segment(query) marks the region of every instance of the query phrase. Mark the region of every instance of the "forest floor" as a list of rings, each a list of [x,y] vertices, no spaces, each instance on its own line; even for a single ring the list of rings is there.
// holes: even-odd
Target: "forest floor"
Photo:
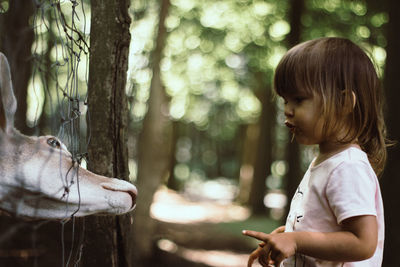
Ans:
[[[233,203],[227,195],[222,192],[226,186],[221,187],[215,187],[211,195],[191,193],[180,194],[174,191],[163,188],[157,191],[151,209],[151,214],[156,223],[155,252],[150,264],[142,265],[148,267],[246,267],[249,254],[257,247],[258,241],[240,234],[244,229],[269,232],[278,226],[277,222],[265,216],[259,217],[250,217],[250,211],[245,207]],[[82,225],[83,220],[77,219],[74,224],[70,223],[62,224],[56,221],[28,222],[3,215],[0,221],[0,241],[3,245],[0,249],[0,267],[28,267],[60,266],[61,260],[70,255],[79,256],[78,250],[84,229]],[[75,258],[69,262],[76,262]],[[259,266],[257,263],[252,266]]]
[[[184,267],[188,266],[203,267],[246,267],[249,254],[257,247],[258,241],[240,234],[243,229],[249,229],[258,231],[269,232],[278,226],[277,222],[266,217],[251,217],[248,209],[233,203],[225,201],[221,202],[214,199],[202,198],[179,194],[174,191],[166,189],[161,189],[156,193],[154,202],[151,209],[152,217],[157,221],[157,250],[158,266],[168,267],[166,266]],[[257,263],[252,266],[261,266]]]

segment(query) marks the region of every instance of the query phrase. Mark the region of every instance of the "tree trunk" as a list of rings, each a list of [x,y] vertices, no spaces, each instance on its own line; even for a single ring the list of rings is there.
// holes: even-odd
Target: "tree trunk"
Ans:
[[[288,171],[286,175],[286,194],[289,199],[291,199],[295,192],[300,182],[302,177],[300,157],[300,151],[299,146],[297,142],[291,142],[287,144],[286,157],[289,166]],[[290,48],[300,42],[301,28],[301,16],[303,12],[304,8],[304,0],[293,0],[291,6],[289,18],[291,31],[288,36],[287,41]],[[285,209],[285,216],[289,211],[290,205],[287,205]],[[286,219],[286,216],[282,218],[284,219],[283,224]]]
[[[385,238],[385,245],[383,267],[400,266],[400,260],[397,254],[400,246],[400,231],[398,224],[400,218],[398,210],[399,197],[398,188],[400,187],[399,172],[400,146],[398,144],[388,149],[388,157],[387,164],[381,179],[383,199],[385,206],[385,232],[388,233]],[[393,0],[388,1],[390,20],[388,26],[387,38],[388,42],[384,84],[387,104],[386,117],[388,136],[390,140],[400,141],[400,128],[398,116],[398,100],[400,97],[400,87],[398,81],[400,74],[398,63],[400,59],[400,38],[398,31],[400,24],[400,19],[399,15],[400,9],[400,2]]]
[[[136,260],[142,264],[152,255],[154,234],[155,226],[150,217],[150,207],[153,200],[153,195],[159,186],[162,179],[167,175],[169,162],[172,126],[168,114],[168,100],[163,86],[161,80],[159,67],[165,42],[166,32],[164,21],[167,15],[170,3],[168,0],[161,1],[158,31],[156,41],[156,47],[151,58],[153,73],[150,89],[150,96],[148,102],[148,110],[143,123],[143,128],[139,139],[138,176],[137,184],[139,192],[145,192],[138,194],[137,206],[135,218],[134,231]]]
[[[15,124],[16,128],[25,134],[32,134],[31,130],[26,123],[27,101],[27,92],[28,84],[32,71],[32,59],[31,50],[34,38],[34,32],[33,27],[29,25],[29,21],[34,12],[34,8],[33,1],[13,0],[11,1],[6,1],[9,3],[9,7],[8,11],[0,16],[0,51],[5,54],[10,64],[14,90],[18,105]]]
[[[176,191],[180,190],[181,185],[180,185],[178,180],[175,177],[174,173],[174,169],[177,163],[176,157],[176,153],[177,143],[179,137],[180,131],[179,132],[180,126],[180,122],[176,121],[173,121],[172,123],[171,146],[171,148],[169,164],[168,169],[169,167],[169,176],[167,182],[167,187],[171,189]]]
[[[237,197],[237,201],[242,204],[248,205],[251,192],[251,186],[253,181],[254,175],[254,169],[255,163],[257,159],[257,155],[256,151],[258,146],[260,127],[259,122],[243,126],[242,127],[241,134],[243,142],[242,145],[242,153],[239,181],[239,192]]]
[[[127,137],[127,101],[125,92],[127,72],[130,37],[129,31],[131,20],[128,13],[129,1],[125,0],[110,1],[100,0],[91,0],[91,38],[90,45],[91,49],[90,58],[88,98],[89,103],[90,121],[89,125],[92,139],[88,149],[89,157],[88,169],[102,175],[121,178],[127,180],[129,175],[128,164]],[[130,214],[116,217],[111,216],[103,217],[91,216],[85,219],[85,236],[82,260],[82,266],[89,267],[109,266],[113,267],[132,266],[130,253],[135,249],[131,246],[130,230],[132,219]]]
[[[257,155],[254,168],[254,174],[250,192],[249,203],[252,210],[253,214],[265,214],[265,208],[263,200],[266,192],[266,186],[265,182],[270,170],[273,158],[272,152],[273,152],[272,146],[274,138],[275,120],[276,114],[275,105],[272,100],[272,92],[270,88],[261,88],[258,95],[262,105],[262,112],[259,121],[259,138],[256,153]],[[259,72],[257,78],[261,87],[263,87],[263,74]]]

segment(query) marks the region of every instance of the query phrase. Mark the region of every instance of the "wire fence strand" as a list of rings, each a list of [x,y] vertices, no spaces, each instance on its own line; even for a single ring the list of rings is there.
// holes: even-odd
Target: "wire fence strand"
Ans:
[[[88,4],[83,0],[30,0],[34,3],[35,11],[31,19],[31,26],[34,31],[34,40],[31,57],[33,64],[31,80],[29,87],[31,99],[28,103],[28,119],[31,127],[35,128],[37,133],[55,135],[67,145],[72,157],[72,165],[66,174],[60,173],[59,177],[64,185],[64,193],[62,198],[68,200],[69,189],[73,186],[77,186],[79,197],[78,209],[71,213],[67,200],[65,206],[65,211],[69,218],[61,221],[59,241],[61,245],[61,267],[79,266],[83,245],[84,223],[77,224],[74,216],[80,209],[79,166],[87,164],[87,150],[90,139],[90,128],[87,123],[89,111],[87,98],[89,59],[89,43],[88,22],[90,18],[88,14]],[[20,229],[29,227],[31,240],[32,251],[40,251],[37,242],[39,229],[46,225],[47,221],[21,222],[0,232],[0,245],[14,236]],[[32,252],[33,266],[39,266],[38,255]],[[38,206],[43,196],[37,195],[34,203]],[[67,232],[66,229],[67,223],[72,230]],[[61,153],[59,166],[61,171]],[[72,236],[66,238],[67,234]]]

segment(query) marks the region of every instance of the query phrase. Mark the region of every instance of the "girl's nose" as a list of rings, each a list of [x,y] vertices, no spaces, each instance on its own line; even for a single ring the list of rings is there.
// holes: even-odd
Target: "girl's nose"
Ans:
[[[286,105],[285,103],[284,110],[284,115],[287,117],[293,117],[294,115],[294,110],[292,106],[292,104],[291,106],[288,102]]]

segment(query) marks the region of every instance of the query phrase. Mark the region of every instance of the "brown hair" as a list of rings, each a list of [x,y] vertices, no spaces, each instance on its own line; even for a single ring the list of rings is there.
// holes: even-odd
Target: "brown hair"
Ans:
[[[313,95],[319,96],[321,100],[323,116],[325,117],[325,124],[323,130],[326,136],[340,129],[344,129],[347,134],[339,141],[345,143],[356,141],[367,154],[370,162],[378,176],[383,170],[386,159],[386,130],[383,113],[383,94],[381,85],[374,66],[370,59],[363,50],[348,39],[332,37],[312,40],[299,44],[288,51],[281,60],[276,69],[274,80],[274,88],[278,95],[291,94],[300,91]],[[356,97],[356,101],[353,109],[353,91]],[[347,119],[343,116],[349,114],[351,118]]]

